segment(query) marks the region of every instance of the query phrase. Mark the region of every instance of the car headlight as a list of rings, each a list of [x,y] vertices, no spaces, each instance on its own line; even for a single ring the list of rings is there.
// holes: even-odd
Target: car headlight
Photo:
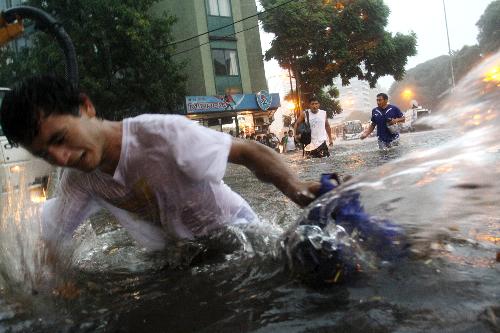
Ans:
[[[10,167],[10,172],[13,173],[20,173],[24,168],[19,165],[15,165]]]

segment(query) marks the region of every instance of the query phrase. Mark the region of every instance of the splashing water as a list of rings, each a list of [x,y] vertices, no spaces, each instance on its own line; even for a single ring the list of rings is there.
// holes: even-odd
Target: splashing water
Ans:
[[[7,178],[7,191],[1,195],[1,204],[0,242],[1,246],[0,257],[0,276],[3,281],[3,288],[17,289],[31,293],[41,278],[42,270],[43,251],[40,247],[39,241],[40,231],[40,219],[39,204],[33,203],[30,199],[30,193],[25,181],[25,173],[20,171],[19,184],[15,189]]]
[[[164,260],[147,256],[129,240],[121,229],[107,228],[95,233],[95,226],[85,226],[75,238],[83,241],[71,255],[76,257],[71,263],[84,270],[95,270],[110,276],[96,278],[81,287],[85,289],[68,312],[80,313],[70,331],[85,332],[92,326],[96,332],[118,331],[125,326],[131,332],[133,327],[146,331],[214,331],[232,328],[236,331],[266,330],[317,331],[406,331],[435,330],[436,325],[459,328],[475,327],[480,312],[492,322],[496,321],[494,306],[498,304],[498,265],[495,260],[500,241],[500,130],[497,105],[500,100],[498,79],[491,75],[500,64],[498,52],[468,74],[433,115],[421,121],[436,128],[447,128],[454,137],[441,145],[402,155],[406,135],[402,136],[403,146],[387,152],[378,152],[374,141],[350,143],[350,148],[336,147],[332,158],[304,161],[299,154],[290,157],[291,166],[302,178],[316,180],[319,174],[339,167],[343,173],[355,173],[353,178],[303,211],[299,210],[271,187],[254,181],[248,171],[230,166],[226,180],[251,203],[261,218],[290,229],[320,203],[324,206],[345,194],[356,192],[366,213],[401,226],[411,244],[412,258],[388,269],[384,266],[375,270],[362,286],[349,286],[331,293],[317,293],[293,284],[288,276],[284,280],[275,271],[284,263],[272,264],[270,268],[258,258],[229,258],[225,263],[201,265],[185,271],[154,274],[148,270],[164,265]],[[30,202],[27,191],[22,188],[2,196],[0,235],[0,275],[3,288],[20,291],[29,296],[45,278],[44,251],[38,240],[41,233],[39,206]],[[366,249],[356,259],[374,264],[369,245],[355,240],[351,246],[356,252],[358,247]],[[264,248],[276,240],[265,227],[262,236]],[[316,242],[321,242],[321,235],[310,229],[309,236]],[[334,229],[339,240],[346,237],[344,230]],[[381,166],[371,167],[369,159],[376,159]],[[249,236],[237,234],[237,238],[244,239]]]
[[[413,244],[412,251],[418,255],[430,256],[433,249],[436,256],[446,254],[465,264],[478,265],[494,265],[500,241],[500,153],[500,119],[497,108],[500,98],[500,86],[498,74],[500,59],[497,53],[467,75],[432,117],[426,117],[421,123],[434,127],[447,127],[455,133],[454,139],[439,147],[415,152],[359,176],[344,184],[336,191],[330,193],[308,208],[299,220],[299,224],[320,208],[327,217],[334,215],[338,207],[337,201],[358,192],[364,210],[374,217],[382,217],[393,221],[405,229]],[[475,252],[457,254],[453,247],[466,242],[489,253],[486,258],[477,258]],[[365,247],[370,247],[370,239],[379,235],[366,235]],[[335,234],[330,238],[335,241]]]

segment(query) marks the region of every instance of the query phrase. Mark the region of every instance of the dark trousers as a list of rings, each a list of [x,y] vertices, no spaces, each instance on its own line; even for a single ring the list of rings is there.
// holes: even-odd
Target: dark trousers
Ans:
[[[305,155],[308,157],[315,158],[329,157],[330,155],[326,142],[323,142],[320,146],[315,149],[311,151],[305,151]]]

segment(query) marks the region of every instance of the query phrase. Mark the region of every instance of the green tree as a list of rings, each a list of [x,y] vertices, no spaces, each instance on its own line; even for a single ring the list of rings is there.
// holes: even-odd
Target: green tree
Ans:
[[[153,15],[149,10],[156,0],[123,1],[119,0],[31,0],[26,4],[42,9],[59,20],[72,39],[77,53],[80,76],[80,85],[91,97],[99,112],[107,118],[120,118],[128,114],[147,112],[161,113],[174,112],[184,96],[185,79],[181,73],[182,65],[173,61],[172,56],[174,49],[167,44],[172,41],[171,28],[176,19],[167,14]],[[31,37],[31,47],[25,48],[13,55],[13,50],[1,52],[0,84],[9,86],[21,78],[34,73],[55,73],[60,75],[64,73],[63,54],[53,37],[42,33],[37,33]]]
[[[339,95],[339,91],[337,87],[333,86],[330,86],[320,90],[317,95],[314,95],[320,103],[320,108],[326,111],[328,118],[333,118],[335,114],[339,114],[343,111],[340,104]],[[290,91],[283,99],[296,102],[297,100],[295,91]],[[307,107],[308,105],[308,99],[302,102]],[[288,122],[288,119],[285,121]]]
[[[330,85],[335,77],[339,76],[345,86],[352,77],[368,81],[371,87],[375,87],[378,78],[385,75],[392,75],[397,81],[403,78],[408,57],[416,54],[416,36],[412,33],[408,35],[398,34],[393,35],[385,30],[390,9],[380,0],[368,0],[344,1],[322,0],[293,1],[282,6],[277,11],[270,8],[284,3],[286,0],[261,0],[261,4],[268,11],[260,17],[264,30],[275,34],[271,47],[265,54],[265,59],[275,58],[283,68],[289,69],[293,72],[304,100],[311,94],[319,95],[323,87]]]
[[[338,88],[334,86],[330,86],[327,90],[323,89],[319,91],[318,95],[314,96],[319,99],[321,109],[326,110],[328,118],[333,118],[335,114],[339,114],[342,113],[342,109],[340,105]]]
[[[485,10],[485,11],[476,24],[479,29],[478,39],[480,48],[483,53],[487,54],[495,52],[500,49],[500,0],[492,1]]]

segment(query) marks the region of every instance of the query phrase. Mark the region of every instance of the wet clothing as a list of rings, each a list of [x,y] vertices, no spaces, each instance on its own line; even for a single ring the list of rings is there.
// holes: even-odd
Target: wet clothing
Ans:
[[[283,151],[286,152],[295,151],[296,149],[295,140],[293,136],[291,136],[291,137],[287,135],[288,136],[284,136],[282,142],[283,140]]]
[[[313,158],[316,158],[329,157],[330,155],[326,142],[323,142],[320,146],[315,149],[311,151],[305,151],[305,156]]]
[[[229,135],[203,127],[182,116],[172,115],[143,115],[124,120],[120,158],[113,176],[97,170],[87,173],[70,169],[65,170],[60,183],[58,196],[54,199],[48,200],[44,209],[45,234],[49,239],[58,233],[57,227],[62,226],[62,234],[68,237],[89,216],[101,208],[109,210],[136,241],[144,247],[155,250],[163,249],[168,242],[180,239],[192,239],[227,224],[240,223],[257,220],[256,215],[244,199],[232,190],[222,181],[226,168],[232,140]]]
[[[391,133],[387,126],[387,122],[394,118],[400,118],[404,116],[398,107],[388,104],[385,109],[377,107],[372,110],[371,122],[375,124],[377,128],[377,132],[378,140],[388,144],[395,140],[399,138],[399,133]]]
[[[318,110],[318,112],[314,113],[309,110],[309,121],[311,129],[311,143],[306,146],[305,149],[306,152],[315,150],[327,141],[328,137],[325,126],[327,115],[326,111],[322,110]]]
[[[393,141],[387,142],[380,140],[378,140],[379,149],[386,149],[400,145],[399,144],[399,135],[398,138],[394,139]]]

